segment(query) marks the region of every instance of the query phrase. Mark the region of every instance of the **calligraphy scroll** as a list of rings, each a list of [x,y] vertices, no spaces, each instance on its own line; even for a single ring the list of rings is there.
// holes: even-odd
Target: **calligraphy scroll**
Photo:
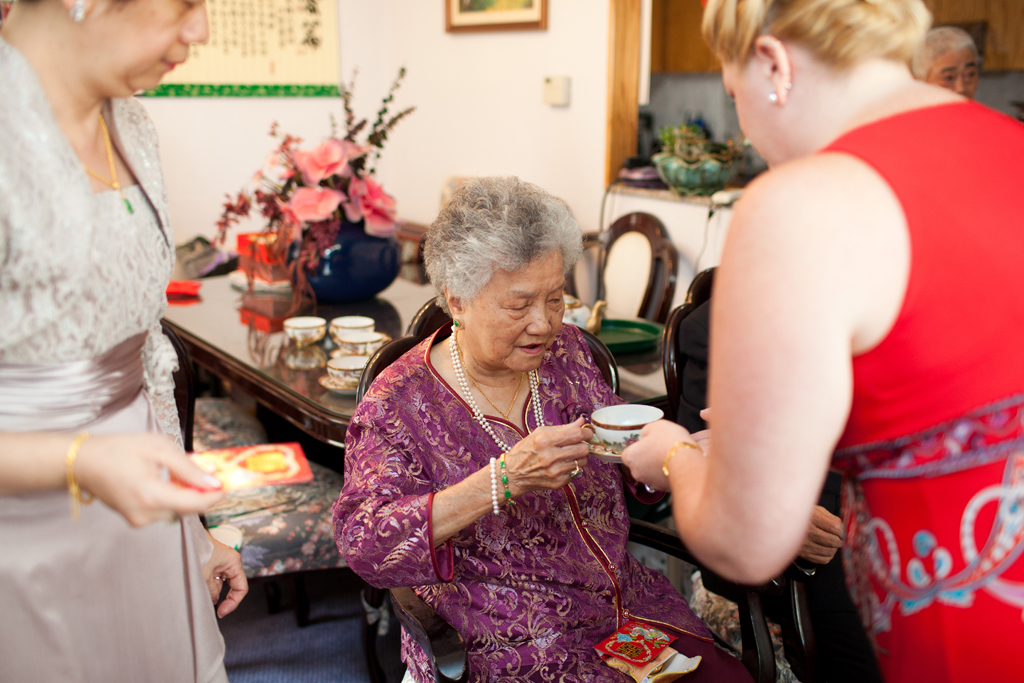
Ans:
[[[339,59],[336,3],[331,0],[206,0],[211,35],[205,44],[192,46],[188,61],[167,75],[160,86],[145,94],[155,96],[339,96]]]

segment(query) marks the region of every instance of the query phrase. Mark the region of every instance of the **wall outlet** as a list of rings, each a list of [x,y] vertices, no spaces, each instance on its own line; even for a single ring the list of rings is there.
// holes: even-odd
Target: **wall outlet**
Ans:
[[[544,86],[543,97],[544,103],[554,106],[568,106],[570,103],[571,78],[567,76],[550,76],[544,78]]]

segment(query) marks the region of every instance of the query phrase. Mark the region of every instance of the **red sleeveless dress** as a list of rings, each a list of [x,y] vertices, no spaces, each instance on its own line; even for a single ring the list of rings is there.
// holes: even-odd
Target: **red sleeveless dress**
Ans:
[[[844,552],[851,593],[874,640],[887,682],[1024,681],[1024,430],[1024,125],[972,102],[917,109],[869,124],[842,136],[823,151],[849,154],[868,164],[888,182],[901,203],[909,229],[911,252],[909,283],[896,324],[879,346],[853,359],[854,393],[851,413],[832,465],[848,475],[843,500],[848,542]]]

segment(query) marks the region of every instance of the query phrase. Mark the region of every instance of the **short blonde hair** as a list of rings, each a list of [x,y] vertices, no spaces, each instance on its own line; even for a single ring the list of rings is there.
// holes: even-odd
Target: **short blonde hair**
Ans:
[[[757,36],[767,34],[802,45],[820,60],[841,70],[869,58],[885,58],[908,63],[931,23],[931,15],[921,0],[708,0],[703,18],[702,29],[704,39],[722,61],[741,64],[747,61]]]

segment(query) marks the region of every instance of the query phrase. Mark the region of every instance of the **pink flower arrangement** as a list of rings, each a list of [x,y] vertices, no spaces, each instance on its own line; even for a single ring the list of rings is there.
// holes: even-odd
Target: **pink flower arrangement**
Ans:
[[[332,136],[314,148],[307,150],[300,149],[301,139],[285,134],[254,177],[251,191],[243,190],[233,199],[229,196],[217,225],[219,242],[223,243],[228,230],[257,205],[267,222],[265,232],[273,235],[273,253],[282,264],[286,262],[293,244],[298,243],[298,256],[291,262],[302,282],[306,273],[315,269],[324,250],[333,245],[343,220],[355,223],[362,221],[366,234],[387,239],[395,233],[397,212],[395,199],[386,193],[374,177],[373,163],[378,159],[388,134],[398,122],[415,110],[410,107],[388,118],[388,107],[405,74],[403,67],[386,96],[363,144],[355,139],[368,125],[367,119],[356,121],[351,102],[353,83],[341,87],[345,116],[345,137],[338,137],[332,128]],[[276,122],[271,128],[270,136],[278,138]]]
[[[307,187],[302,187],[296,189],[290,200],[285,206],[290,218],[296,222],[311,223],[329,219],[346,196],[337,190],[327,189],[314,189]]]

